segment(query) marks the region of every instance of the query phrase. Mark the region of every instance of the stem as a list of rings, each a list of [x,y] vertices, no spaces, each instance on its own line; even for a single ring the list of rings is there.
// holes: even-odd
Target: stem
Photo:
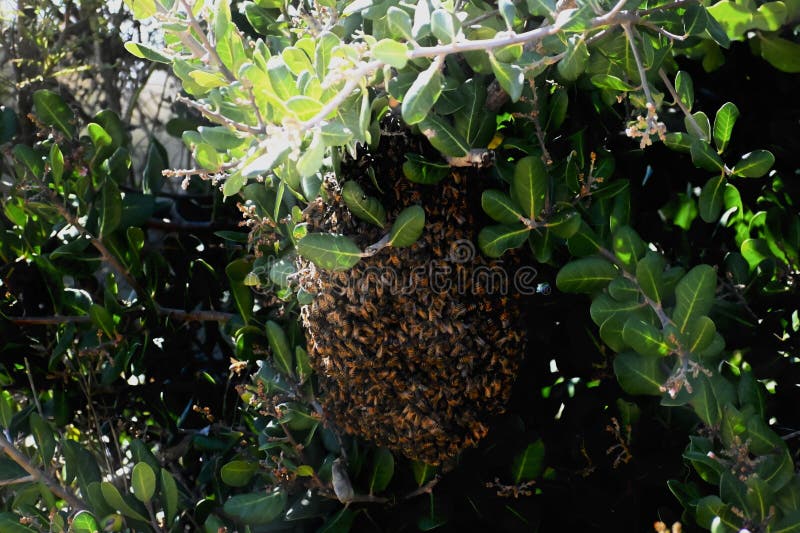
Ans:
[[[556,34],[561,28],[561,24],[551,24],[518,34],[509,34],[501,32],[499,37],[450,43],[450,44],[416,48],[408,53],[408,58],[413,59],[471,51],[483,51],[515,44],[540,41],[546,37]],[[639,21],[639,15],[626,11],[622,11],[626,0],[620,0],[608,13],[594,18],[589,23],[587,31],[603,26],[619,24],[628,24]]]
[[[645,97],[647,103],[653,106],[655,110],[655,104],[646,77],[646,71],[635,44],[635,40],[630,22],[626,22],[621,24],[628,41],[637,67]],[[651,119],[648,115],[648,121]]]
[[[37,394],[30,367],[29,362],[27,357],[25,357],[24,362],[26,370],[26,375],[30,385],[33,399],[39,415],[44,420],[44,414]]]
[[[688,125],[698,137],[705,139],[706,135],[702,130],[694,117],[682,101],[675,88],[663,69],[659,69],[659,75],[668,91],[687,119]]]
[[[0,432],[0,450],[29,474],[33,481],[42,483],[55,495],[66,502],[74,510],[82,510],[86,509],[86,504],[74,494],[68,491],[57,481],[44,472],[33,466],[27,457],[26,457],[8,440],[2,432]]]
[[[301,124],[301,130],[306,131],[312,128],[324,120],[344,102],[355,88],[361,84],[362,78],[383,67],[384,63],[380,61],[373,61],[363,64],[352,72],[347,73],[348,80],[342,88],[315,116]]]
[[[634,283],[642,296],[646,304],[654,310],[663,328],[672,324],[671,320],[666,314],[660,303],[655,301],[650,298],[642,291],[637,278],[626,270],[625,269],[621,261],[617,258],[615,254],[606,248],[600,247],[598,253],[604,258],[610,261],[619,267],[624,277]]]
[[[181,0],[181,3],[186,11],[190,23],[192,27],[198,35],[201,40],[205,50],[218,66],[227,80],[232,83],[238,80],[236,78],[233,74],[223,63],[215,47],[210,42],[207,35],[203,30],[200,24],[194,16],[191,6],[185,0]]]
[[[221,123],[242,132],[252,134],[262,134],[267,133],[265,129],[255,127],[234,121],[218,112],[214,111],[208,107],[188,98],[181,96],[174,101],[182,103],[198,111],[211,120],[215,122]]]

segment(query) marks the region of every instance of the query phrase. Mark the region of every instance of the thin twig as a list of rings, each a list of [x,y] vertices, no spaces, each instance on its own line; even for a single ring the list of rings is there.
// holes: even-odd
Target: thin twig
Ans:
[[[642,86],[646,101],[649,104],[655,109],[655,104],[647,79],[646,71],[638,50],[630,23],[626,22],[621,24],[621,25],[629,43],[638,72],[641,80]],[[648,115],[648,121],[650,118]]]
[[[539,118],[540,110],[539,106],[538,93],[537,89],[535,85],[535,80],[531,78],[530,85],[533,96],[532,101],[533,109],[531,114],[535,129],[536,135],[542,150],[542,158],[547,165],[551,165],[553,161],[547,149],[545,142],[545,136]]]
[[[416,489],[405,495],[403,499],[407,500],[423,494],[430,494],[435,486],[437,485],[440,480],[440,476],[436,475],[435,477],[423,485]]]
[[[33,476],[29,475],[20,478],[0,480],[0,487],[8,486],[35,481],[37,480]]]
[[[235,121],[218,112],[211,109],[207,106],[185,97],[181,96],[176,98],[176,102],[182,103],[200,112],[207,118],[217,123],[221,123],[239,131],[252,134],[263,134],[267,131],[259,128]]]
[[[86,315],[80,316],[50,315],[52,316],[30,317],[10,316],[5,318],[15,325],[55,325],[69,323],[86,323],[91,322],[92,318]]]
[[[8,457],[27,472],[33,480],[44,484],[52,493],[66,502],[74,511],[87,509],[86,504],[74,494],[68,491],[56,480],[44,472],[32,465],[29,459],[25,456],[0,432],[0,451],[4,452]]]
[[[301,124],[301,131],[307,131],[320,123],[339,107],[362,82],[362,78],[383,67],[384,63],[380,61],[370,61],[372,62],[364,63],[352,72],[346,73],[347,81],[343,87],[337,93],[315,116]]]
[[[38,413],[41,418],[44,419],[44,414],[41,406],[33,379],[29,362],[27,357],[24,357],[24,362],[26,370],[26,375],[30,386],[33,399]]]
[[[215,46],[211,44],[206,34],[203,30],[200,24],[194,16],[192,9],[185,0],[181,0],[181,3],[185,9],[190,23],[192,27],[199,36],[206,51],[220,69],[227,80],[232,83],[238,81],[231,71],[226,67],[218,53]]]
[[[172,319],[189,322],[226,322],[234,318],[235,314],[211,310],[205,310],[185,311],[183,310],[158,306],[157,309],[158,313]]]

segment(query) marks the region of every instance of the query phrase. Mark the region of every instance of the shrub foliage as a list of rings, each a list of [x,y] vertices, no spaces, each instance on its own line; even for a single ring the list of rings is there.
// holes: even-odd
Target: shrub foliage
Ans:
[[[132,173],[127,127],[112,110],[81,122],[56,91],[36,91],[31,117],[40,134],[32,145],[15,142],[16,122],[29,119],[4,109],[0,133],[5,152],[2,238],[3,391],[0,395],[3,530],[114,531],[241,530],[397,528],[399,522],[425,530],[487,520],[510,530],[581,522],[524,502],[551,495],[570,511],[591,503],[569,499],[598,468],[630,482],[664,462],[670,465],[658,482],[674,494],[683,512],[662,516],[715,531],[800,532],[800,477],[796,470],[792,410],[780,410],[797,356],[797,281],[800,244],[795,159],[778,114],[798,114],[790,102],[748,101],[745,94],[714,86],[714,72],[730,72],[732,64],[797,88],[800,50],[792,31],[800,13],[798,2],[519,1],[419,2],[320,0],[314,2],[125,0],[133,15],[161,29],[164,41],[125,44],[131,55],[170,66],[185,90],[178,99],[193,115],[181,137],[195,160],[191,169],[167,169],[168,155],[153,138],[141,173]],[[349,434],[342,414],[327,411],[317,347],[308,347],[300,318],[316,296],[303,281],[314,268],[345,280],[364,259],[406,257],[392,249],[418,246],[430,220],[414,200],[393,201],[398,175],[423,191],[451,182],[472,198],[478,254],[537,267],[536,284],[526,286],[528,351],[506,416],[492,415],[482,447],[434,466],[371,444],[374,434]],[[592,442],[565,446],[563,424],[579,425],[594,416],[608,422],[578,434]],[[196,191],[209,184],[223,196],[165,192],[165,175]],[[638,528],[658,518],[658,502],[622,527]],[[779,120],[769,136],[756,127],[766,115]],[[555,421],[543,408],[560,402]],[[333,212],[354,223],[330,224]],[[328,213],[322,223],[309,219],[312,212]],[[586,417],[570,419],[578,404]],[[187,221],[187,210],[207,220]]]

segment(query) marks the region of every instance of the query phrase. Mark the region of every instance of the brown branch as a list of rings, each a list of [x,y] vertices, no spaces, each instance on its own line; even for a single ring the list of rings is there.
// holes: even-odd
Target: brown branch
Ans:
[[[187,311],[174,308],[162,307],[156,303],[156,309],[157,313],[171,319],[188,322],[203,322],[207,321],[214,322],[226,322],[237,316],[234,314],[220,311],[210,310],[201,310]],[[20,317],[16,316],[4,317],[15,325],[55,325],[67,323],[89,323],[92,321],[91,317],[84,315],[77,316],[51,315],[52,316],[30,317]]]
[[[67,323],[86,323],[91,322],[91,317],[86,315],[78,316],[52,315],[51,316],[29,317],[23,317],[15,316],[5,317],[12,323],[18,325],[55,325]]]
[[[423,494],[430,494],[435,486],[437,485],[440,480],[440,476],[436,475],[435,477],[417,489],[411,492],[404,496],[404,499],[407,500]]]
[[[28,473],[33,480],[44,484],[52,493],[66,502],[74,510],[83,510],[87,508],[86,504],[74,494],[68,491],[56,480],[44,472],[32,465],[29,459],[25,456],[0,432],[0,451],[4,452],[7,456]]]
[[[161,315],[178,320],[189,322],[195,321],[200,322],[210,321],[211,322],[226,322],[237,316],[235,314],[212,310],[202,310],[188,311],[172,308],[157,306],[157,312]]]

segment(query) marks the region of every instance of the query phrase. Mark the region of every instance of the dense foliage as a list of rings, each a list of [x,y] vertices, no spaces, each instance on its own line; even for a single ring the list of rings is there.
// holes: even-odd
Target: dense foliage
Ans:
[[[716,531],[800,532],[800,476],[796,468],[798,318],[797,281],[800,253],[798,112],[799,2],[498,1],[406,3],[368,0],[315,2],[126,0],[132,14],[163,31],[159,40],[125,43],[135,57],[169,65],[182,84],[180,130],[196,166],[169,170],[170,154],[152,137],[141,172],[133,172],[128,127],[113,109],[83,118],[53,88],[34,91],[30,116],[3,109],[0,136],[3,148],[1,356],[0,527],[3,531],[352,530],[462,529],[479,524],[501,530],[645,530],[657,519]],[[330,298],[327,317],[336,310],[336,296],[313,294],[307,279],[351,279],[363,264],[398,264],[437,242],[430,237],[434,207],[462,204],[482,257],[528,265],[536,282],[514,287],[526,308],[521,321],[496,318],[504,330],[524,332],[529,340],[513,391],[505,381],[484,394],[509,399],[505,415],[476,404],[468,412],[479,446],[441,461],[367,432],[369,415],[350,428],[342,410],[332,413],[326,395],[371,363],[362,352],[344,376],[328,373],[325,360],[347,351],[306,344],[325,329],[312,322],[315,298]],[[474,341],[486,326],[457,319]],[[168,192],[164,177],[182,182],[187,194]],[[342,391],[338,404],[370,412]],[[481,296],[474,306],[487,317],[494,303]],[[443,196],[440,190],[463,191],[463,204]],[[445,302],[452,317],[466,304]],[[437,424],[413,421],[414,431]]]

